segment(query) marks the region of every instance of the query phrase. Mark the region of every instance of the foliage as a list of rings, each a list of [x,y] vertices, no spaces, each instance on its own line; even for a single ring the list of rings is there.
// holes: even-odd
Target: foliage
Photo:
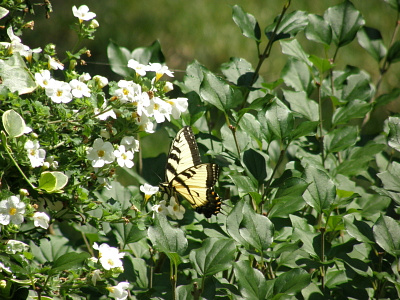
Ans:
[[[391,66],[400,60],[400,41],[396,41],[397,26],[389,43],[384,42],[378,29],[369,27],[356,7],[349,0],[331,7],[321,16],[303,11],[290,11],[290,0],[283,6],[281,14],[262,30],[255,17],[238,6],[233,6],[233,21],[255,47],[259,63],[254,67],[244,58],[234,58],[222,65],[220,74],[215,74],[196,61],[188,65],[183,82],[175,82],[175,91],[163,77],[174,75],[167,69],[159,42],[131,51],[111,42],[107,48],[111,69],[124,78],[117,82],[108,82],[107,78],[78,73],[76,67],[89,52],[77,46],[65,54],[61,65],[54,45],[45,45],[41,51],[23,45],[20,37],[27,24],[24,19],[35,7],[24,1],[3,1],[0,11],[4,32],[0,52],[1,99],[0,202],[1,243],[0,248],[0,294],[2,299],[97,299],[101,298],[224,299],[338,299],[399,298],[400,224],[397,220],[400,201],[400,165],[398,152],[400,148],[400,118],[394,115],[376,126],[382,129],[378,136],[366,136],[363,131],[375,109],[399,98],[398,88],[381,95],[380,87]],[[203,157],[220,164],[222,170],[217,191],[223,200],[223,212],[208,219],[188,208],[182,219],[165,209],[168,204],[156,189],[144,184],[160,182],[156,175],[164,173],[165,156],[143,159],[140,141],[164,131],[159,124],[170,121],[164,128],[173,135],[184,125],[193,126]],[[375,82],[361,66],[346,65],[343,69],[335,65],[343,47],[355,41],[379,63],[380,76]],[[258,74],[263,63],[278,44],[287,61],[277,82],[266,82]],[[74,29],[80,42],[93,38],[98,25],[81,6]],[[306,53],[301,43],[310,43],[325,50],[324,58]],[[400,9],[396,1],[385,1],[398,17]],[[52,8],[48,2],[43,8],[50,14]],[[123,187],[127,177],[135,183]],[[297,38],[304,33],[305,42]]]

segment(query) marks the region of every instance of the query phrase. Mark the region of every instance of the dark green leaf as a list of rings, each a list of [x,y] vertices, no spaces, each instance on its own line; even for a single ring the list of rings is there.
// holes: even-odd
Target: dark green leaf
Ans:
[[[268,109],[265,114],[265,118],[266,118],[269,130],[271,130],[276,137],[282,140],[289,136],[293,129],[294,123],[294,119],[293,114],[278,98]]]
[[[302,91],[296,92],[297,91],[282,90],[286,101],[290,102],[290,108],[294,111],[299,113],[306,118],[311,121],[319,121],[319,114],[318,105],[315,101],[308,98],[306,92]]]
[[[233,8],[232,13],[232,17],[235,23],[240,29],[243,35],[254,40],[258,42],[260,42],[261,35],[261,31],[258,23],[254,16],[250,14],[245,12],[239,5],[234,5]]]
[[[267,281],[264,275],[258,270],[252,268],[250,261],[239,261],[234,264],[234,272],[238,282],[241,294],[245,299],[258,299],[262,300],[271,298],[273,294],[272,292],[274,284],[273,280]]]
[[[383,42],[381,34],[379,30],[369,27],[365,26],[359,30],[357,35],[359,44],[378,62],[379,62],[386,56],[387,50]]]
[[[327,174],[323,171],[312,166],[308,166],[306,169],[306,181],[310,184],[304,194],[304,200],[311,206],[316,209],[317,213],[322,213],[324,209],[329,209],[331,204],[334,202],[336,194],[336,188],[333,182]]]
[[[334,130],[330,132],[325,136],[324,140],[324,144],[326,151],[331,153],[336,152],[342,151],[349,148],[355,144],[359,138],[358,133],[358,126],[345,126],[347,127],[342,127]]]
[[[225,270],[231,267],[235,257],[236,247],[234,241],[230,239],[208,238],[203,241],[201,248],[191,251],[190,256],[190,260],[197,272],[199,276],[211,276],[217,273]]]
[[[272,206],[269,210],[268,216],[271,218],[278,217],[286,217],[290,214],[300,210],[306,204],[302,196],[304,192],[307,188],[308,184],[305,180],[301,178],[292,177],[285,180],[279,187],[272,202]]]
[[[280,23],[277,31],[275,36],[272,36],[277,24],[279,17],[276,18],[273,24],[270,25],[265,28],[265,33],[268,38],[273,40],[274,42],[281,39],[291,38],[295,36],[299,32],[303,30],[307,26],[308,22],[307,13],[303,11],[294,11],[290,13],[285,15]]]
[[[184,233],[181,229],[172,227],[164,216],[158,214],[154,220],[154,225],[148,228],[148,236],[152,243],[154,247],[160,251],[168,253],[177,253],[181,255],[184,253],[188,245],[188,241],[185,237]]]
[[[358,241],[362,243],[367,243],[365,244],[373,243],[374,239],[373,237],[372,228],[364,221],[359,221],[354,217],[355,216],[350,214],[343,217],[343,220],[347,233]]]
[[[334,114],[332,118],[332,123],[336,126],[340,124],[346,124],[349,120],[357,118],[364,118],[369,111],[371,110],[372,106],[368,103],[363,101],[357,100],[352,100],[354,101],[349,101],[346,105],[337,109]]]
[[[340,94],[341,99],[348,100],[370,100],[370,99],[375,91],[371,85],[371,80],[368,74],[363,71],[358,72],[358,73],[350,75],[345,79],[343,89],[341,95]]]
[[[147,47],[141,47],[137,48],[132,51],[131,58],[134,59],[144,65],[148,65],[150,62],[155,63],[163,63],[165,62],[165,58],[161,50],[161,46],[160,42],[157,40]]]
[[[373,227],[373,231],[377,244],[383,249],[387,252],[396,257],[400,256],[400,225],[398,221],[388,216],[381,216],[377,221]]]
[[[308,17],[309,21],[307,26],[305,30],[305,34],[307,38],[308,39],[318,43],[322,43],[326,45],[330,45],[332,38],[332,31],[329,24],[324,19],[324,18],[318,15],[313,14],[309,14]]]
[[[312,76],[310,70],[307,64],[294,58],[289,58],[286,64],[282,70],[281,75],[286,85],[290,86],[296,91],[304,91],[308,95],[313,91]]]
[[[234,88],[222,79],[208,71],[204,73],[204,78],[202,83],[200,87],[200,95],[203,100],[215,106],[220,110],[225,112],[232,108],[234,108],[238,105],[244,100],[240,90]]]
[[[263,138],[261,130],[261,125],[259,121],[260,120],[257,120],[255,116],[249,113],[245,113],[241,119],[240,126],[240,127],[244,133],[245,132],[248,134],[260,144]]]
[[[324,18],[328,23],[332,29],[333,37],[333,41],[339,48],[353,41],[359,29],[363,26],[365,22],[360,12],[356,10],[354,6],[350,1],[346,0],[340,4],[331,7],[327,9],[324,15]]]
[[[248,149],[250,150],[246,150],[243,154],[243,162],[246,167],[258,182],[260,184],[262,183],[267,176],[266,167],[266,161],[264,156],[255,150],[253,149]]]
[[[297,268],[283,273],[276,278],[274,286],[274,294],[284,293],[285,294],[297,294],[311,282],[311,275],[306,271],[302,269]]]
[[[377,174],[377,175],[381,180],[385,189],[397,192],[400,192],[400,163],[396,162],[393,162],[388,170]]]
[[[90,257],[90,254],[86,252],[79,253],[73,252],[69,253],[67,253],[61,256],[55,260],[50,271],[51,274],[55,274],[54,273],[72,269],[77,267],[83,263],[83,261]]]

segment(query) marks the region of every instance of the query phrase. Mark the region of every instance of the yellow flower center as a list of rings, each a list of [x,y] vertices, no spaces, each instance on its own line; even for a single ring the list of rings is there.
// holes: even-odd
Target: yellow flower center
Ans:
[[[157,110],[158,110],[160,106],[158,105],[160,104],[154,104],[154,109]]]
[[[57,92],[57,96],[60,97],[63,95],[63,91],[59,90]]]
[[[14,208],[10,208],[9,213],[12,217],[14,215],[17,213],[17,209],[13,207]]]
[[[105,155],[105,151],[104,150],[100,150],[96,153],[98,153],[98,157],[103,157]]]

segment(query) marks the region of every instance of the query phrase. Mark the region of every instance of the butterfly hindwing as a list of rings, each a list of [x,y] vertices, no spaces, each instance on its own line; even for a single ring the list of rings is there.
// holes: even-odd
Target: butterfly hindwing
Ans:
[[[207,163],[201,164],[200,155],[194,135],[190,127],[186,126],[180,130],[172,143],[168,158],[166,169],[166,178],[167,182],[160,185],[161,189],[172,195],[179,194],[187,200],[198,213],[203,213],[207,218],[217,214],[220,210],[221,202],[219,197],[214,190],[214,186],[218,178],[219,170],[216,164]]]

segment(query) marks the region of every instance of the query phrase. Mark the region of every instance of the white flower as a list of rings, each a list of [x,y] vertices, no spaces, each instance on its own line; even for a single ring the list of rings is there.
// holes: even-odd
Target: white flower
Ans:
[[[154,194],[158,192],[159,191],[159,187],[157,186],[153,186],[147,183],[144,183],[146,184],[140,186],[140,191],[144,193],[146,201]]]
[[[137,152],[139,151],[139,141],[137,140],[132,136],[124,136],[121,141],[121,145],[124,145],[127,151],[128,150],[129,150]]]
[[[14,34],[12,27],[11,26],[7,28],[7,34],[10,39],[11,42],[1,42],[0,45],[7,47],[10,54],[15,53],[20,53],[21,55],[26,57],[29,56],[29,51],[32,51],[29,47],[23,44],[22,43],[20,38]]]
[[[92,280],[93,285],[95,286],[97,281],[101,280],[101,275],[100,277],[101,271],[97,269],[98,270],[93,271],[91,280]]]
[[[136,105],[136,111],[139,116],[140,116],[144,113],[147,114],[147,109],[151,104],[151,102],[149,96],[147,92],[143,92],[139,94],[134,98],[134,102]]]
[[[5,266],[1,261],[0,264],[0,272],[4,270],[5,272],[11,274],[12,272],[10,268],[9,267],[5,267]]]
[[[25,207],[25,203],[21,202],[18,196],[10,196],[10,197],[4,200],[0,201],[0,224],[4,225],[8,225],[11,221],[14,224],[21,224],[24,220]]]
[[[79,19],[81,23],[83,21],[88,21],[95,18],[96,16],[96,14],[92,12],[89,12],[89,9],[87,5],[82,5],[78,8],[75,6],[73,6],[72,11],[73,11],[73,15]]]
[[[128,168],[132,168],[134,164],[133,159],[133,152],[124,150],[126,149],[124,145],[120,145],[117,150],[114,150],[114,154],[117,159],[117,162],[120,167],[124,167],[125,166]]]
[[[47,168],[51,168],[56,169],[58,168],[58,161],[56,161],[54,156],[49,156],[45,159],[45,163],[47,166]]]
[[[70,81],[69,84],[72,89],[71,93],[75,98],[90,97],[91,93],[90,94],[90,90],[87,85],[83,82],[79,80],[75,79],[74,79]]]
[[[130,288],[130,284],[127,282],[120,282],[117,286],[109,287],[106,288],[109,290],[110,294],[109,296],[114,298],[118,300],[125,300],[128,296],[128,291],[126,291]]]
[[[141,76],[145,76],[146,74],[147,66],[144,65],[133,59],[130,59],[128,62],[128,67],[134,69],[137,74]]]
[[[68,83],[61,81],[59,81],[55,80],[53,84],[47,88],[46,89],[46,95],[51,98],[52,101],[56,103],[67,103],[71,101],[72,100],[71,87]]]
[[[31,165],[33,168],[38,167],[43,165],[44,163],[46,152],[44,149],[40,149],[40,145],[38,141],[37,140],[33,141],[29,140],[24,144],[24,148],[28,151],[28,157],[30,160]]]
[[[135,99],[137,95],[141,94],[141,85],[137,84],[132,81],[120,80],[118,84],[119,89],[115,90],[114,95],[117,96],[122,103],[127,102],[134,102],[137,100]]]
[[[157,97],[153,97],[151,100],[150,106],[147,107],[147,110],[148,116],[153,116],[155,120],[157,123],[161,123],[165,121],[166,118],[169,122],[170,120],[170,115],[172,111],[172,105],[168,103],[161,99]]]
[[[104,142],[101,138],[97,138],[94,142],[93,147],[88,150],[87,158],[92,161],[92,166],[98,168],[102,168],[105,164],[109,164],[113,162],[115,158],[114,153],[113,154],[114,149],[111,143],[109,142]]]
[[[45,88],[51,87],[55,82],[56,81],[52,78],[49,70],[41,70],[40,73],[35,73],[35,79],[37,84],[42,87]]]
[[[79,76],[79,81],[84,82],[86,82],[90,80],[91,79],[91,75],[88,73],[83,73],[83,74]]]
[[[99,75],[95,75],[93,78],[97,84],[99,88],[102,88],[108,85],[108,79],[105,77]]]
[[[170,216],[174,219],[179,219],[179,220],[183,219],[184,214],[186,209],[175,200],[175,197],[171,197],[169,206],[167,208]]]
[[[155,217],[155,213],[160,214],[164,216],[167,216],[168,214],[168,210],[166,205],[166,201],[164,200],[163,200],[158,203],[160,204],[154,205],[152,207],[152,211],[154,212],[153,214],[153,218]]]
[[[167,66],[164,65],[164,66],[159,63],[150,63],[148,68],[147,69],[148,71],[152,71],[156,73],[156,81],[158,81],[164,74],[170,77],[174,77],[173,72],[169,70]]]
[[[62,70],[64,69],[64,65],[58,61],[53,58],[49,55],[46,54],[45,56],[48,60],[48,67],[51,69],[55,70],[59,69]]]
[[[125,254],[124,251],[120,253],[118,249],[114,247],[110,247],[109,245],[104,243],[99,246],[98,245],[97,243],[94,243],[93,248],[99,251],[99,261],[105,270],[109,270],[113,268],[122,268],[123,266],[121,259]]]
[[[166,83],[165,81],[165,84],[163,88],[163,91],[166,93],[173,90],[173,85],[172,83],[167,81]]]
[[[98,28],[99,26],[99,22],[95,19],[93,19],[90,23],[89,27],[93,29]]]
[[[135,118],[135,121],[137,125],[139,125],[140,130],[144,131],[148,133],[154,133],[155,126],[154,124],[149,118],[146,114],[141,115],[141,116],[137,114]]]
[[[16,240],[9,240],[8,242],[7,240],[5,252],[8,254],[15,254],[18,252],[28,252],[29,250],[29,246],[26,244],[20,241]]]
[[[176,119],[180,118],[181,113],[186,111],[188,107],[188,100],[187,98],[179,97],[180,98],[166,100],[172,106],[172,110],[171,113],[173,118]]]
[[[112,119],[117,119],[117,117],[112,107],[108,107],[108,105],[106,101],[105,101],[102,106],[102,109],[95,108],[94,113],[95,111],[95,117],[99,119],[104,121],[105,120],[109,117],[114,118]],[[103,113],[99,114],[101,111],[105,111]]]
[[[48,215],[46,213],[42,212],[35,212],[33,216],[34,224],[35,227],[40,227],[44,229],[46,229],[49,227],[49,223],[50,219]]]

